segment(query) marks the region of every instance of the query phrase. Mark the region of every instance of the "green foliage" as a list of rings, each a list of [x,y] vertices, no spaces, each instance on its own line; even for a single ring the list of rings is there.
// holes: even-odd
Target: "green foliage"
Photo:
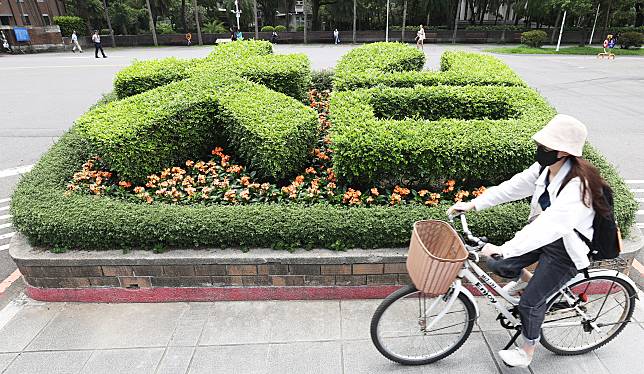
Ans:
[[[226,33],[227,31],[226,27],[225,26],[221,21],[217,20],[213,20],[203,25],[202,29],[204,33]]]
[[[545,31],[539,30],[534,30],[530,31],[524,32],[521,35],[521,43],[528,46],[536,48],[540,48],[544,43],[547,39],[547,35]]]
[[[173,29],[172,25],[165,23],[157,23],[156,28],[156,32],[159,34],[176,34],[177,32]]]
[[[433,86],[438,85],[485,85],[526,86],[520,77],[499,60],[493,57],[475,53],[451,51],[445,52],[441,57],[441,72],[421,71],[424,64],[424,54],[408,46],[397,43],[375,43],[356,48],[340,59],[334,79],[334,89],[342,91],[376,86],[380,85],[392,87],[413,87],[417,85]]]
[[[534,48],[520,45],[516,47],[510,47],[490,48],[483,51],[488,52],[507,54],[553,54],[576,55],[596,55],[599,53],[603,52],[603,48],[595,47],[562,47],[558,52],[553,48]],[[623,49],[613,49],[612,52],[617,55],[644,55],[644,50],[640,49],[633,49],[629,50]]]
[[[480,180],[493,183],[499,182],[534,163],[534,143],[529,138],[556,113],[533,89],[518,87],[467,87],[439,86],[431,87],[417,86],[413,88],[380,88],[335,93],[331,100],[330,112],[333,124],[331,135],[336,174],[351,183],[366,185],[373,183],[385,186],[403,181],[417,181],[423,183],[439,183],[445,179]]]
[[[303,166],[309,151],[316,140],[317,120],[314,112],[300,103],[284,95],[234,76],[206,75],[173,83],[121,100],[101,106],[80,117],[76,122],[80,134],[94,146],[98,155],[124,180],[141,181],[148,175],[191,158],[202,158],[215,144],[229,144],[245,164],[261,176],[278,179],[286,177]]]
[[[277,32],[283,32],[287,31],[287,30],[286,26],[280,25],[276,25],[278,26],[275,26],[274,30]]]
[[[269,25],[266,25],[262,27],[260,31],[265,32],[270,32],[275,31],[275,29],[274,27]]]
[[[87,31],[87,26],[85,22],[81,17],[73,16],[57,16],[53,18],[53,23],[59,26],[61,30],[61,34],[67,37],[71,36],[74,30],[76,30],[77,35],[85,35]]]
[[[620,34],[618,41],[622,49],[629,49],[630,47],[641,48],[644,38],[644,34],[639,32],[631,31],[633,32],[625,32]]]
[[[119,98],[130,96],[176,81],[193,77],[197,78],[206,74],[211,75],[240,76],[300,100],[304,100],[311,81],[310,63],[305,54],[272,55],[272,43],[265,41],[255,41],[251,40],[225,44],[214,49],[206,59],[181,60],[174,58],[168,58],[160,60],[149,60],[138,62],[120,71],[116,76],[114,83],[114,89]]]
[[[285,247],[369,248],[384,247],[400,247],[408,245],[410,230],[414,221],[422,219],[445,219],[446,204],[435,207],[411,206],[360,208],[335,207],[323,204],[310,206],[270,204],[261,204],[242,206],[178,206],[162,204],[138,204],[114,199],[75,194],[64,196],[65,182],[92,153],[91,147],[75,130],[71,130],[56,144],[20,182],[12,198],[13,223],[33,244],[91,250],[126,248],[162,249],[176,247],[182,248],[210,246],[215,247],[270,247],[280,242]],[[496,242],[509,239],[524,223],[528,213],[527,203],[516,203],[473,214],[471,218],[472,229]]]
[[[118,98],[123,98],[141,93],[157,87],[165,85],[172,82],[188,78],[190,69],[194,67],[197,62],[196,60],[184,60],[173,57],[167,58],[138,61],[122,70],[117,73],[114,82],[114,91]]]
[[[312,71],[311,87],[318,90],[318,91],[329,90],[329,91],[333,89],[333,79],[335,72],[333,69],[324,69],[320,70]]]
[[[117,100],[119,99],[115,92],[114,91],[110,91],[110,92],[102,94],[102,97],[93,105],[89,108],[91,110]]]

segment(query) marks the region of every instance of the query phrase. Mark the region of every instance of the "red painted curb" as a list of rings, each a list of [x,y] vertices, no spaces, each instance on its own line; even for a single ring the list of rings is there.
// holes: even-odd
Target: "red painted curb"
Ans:
[[[200,301],[241,301],[264,300],[322,300],[345,299],[365,299],[384,298],[402,286],[357,286],[335,287],[223,287],[197,288],[143,288],[139,289],[107,288],[64,289],[42,288],[26,286],[25,293],[31,298],[39,301],[58,302],[118,303],[154,303]]]

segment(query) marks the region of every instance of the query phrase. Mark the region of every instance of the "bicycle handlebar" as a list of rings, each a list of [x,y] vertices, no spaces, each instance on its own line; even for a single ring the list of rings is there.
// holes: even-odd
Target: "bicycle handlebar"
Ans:
[[[466,242],[464,243],[466,248],[469,252],[478,252],[482,250],[482,249],[488,241],[486,237],[475,237],[469,229],[464,211],[455,211],[454,214],[448,214],[448,218],[451,224],[454,225],[454,218],[460,217],[461,224],[463,233],[466,239],[475,245],[470,245]]]

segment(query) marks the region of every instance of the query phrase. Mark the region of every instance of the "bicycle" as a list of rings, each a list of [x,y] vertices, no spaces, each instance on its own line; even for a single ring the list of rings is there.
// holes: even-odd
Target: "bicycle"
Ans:
[[[372,318],[371,325],[371,338],[378,351],[388,359],[404,365],[423,365],[438,361],[457,351],[468,338],[480,314],[476,300],[473,295],[463,284],[464,279],[475,287],[499,313],[497,319],[503,328],[516,331],[504,349],[511,347],[522,332],[518,310],[519,298],[510,295],[478,266],[480,252],[488,239],[474,236],[469,230],[465,214],[461,211],[455,215],[460,216],[462,235],[455,233],[467,251],[467,256],[447,292],[441,295],[426,294],[414,285],[408,285],[392,293],[379,305]],[[616,270],[597,268],[590,268],[579,273],[548,299],[546,318],[542,326],[540,343],[547,349],[558,355],[578,355],[597,349],[615,338],[631,320],[637,296],[635,284],[624,274]],[[449,224],[455,230],[454,216],[449,216]],[[506,304],[499,303],[499,296]]]

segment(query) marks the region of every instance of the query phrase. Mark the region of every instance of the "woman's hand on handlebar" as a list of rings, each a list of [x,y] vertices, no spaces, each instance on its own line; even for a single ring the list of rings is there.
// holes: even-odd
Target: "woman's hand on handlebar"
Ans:
[[[499,247],[495,245],[488,243],[483,247],[481,251],[481,255],[488,257],[496,258],[497,257],[502,257],[501,251]]]
[[[448,216],[452,216],[457,212],[466,212],[475,209],[474,203],[470,202],[458,202],[449,208],[447,211]]]

